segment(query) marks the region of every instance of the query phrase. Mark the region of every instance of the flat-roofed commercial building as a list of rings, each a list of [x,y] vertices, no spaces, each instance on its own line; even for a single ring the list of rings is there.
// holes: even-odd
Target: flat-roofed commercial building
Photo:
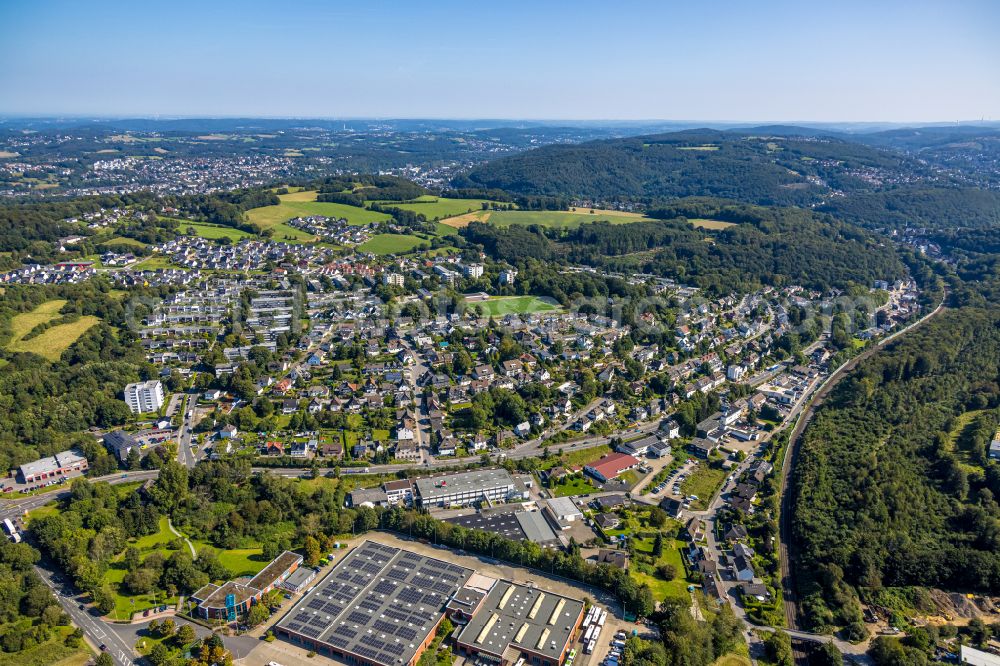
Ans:
[[[284,582],[292,573],[296,571],[304,559],[301,555],[288,551],[284,551],[257,574],[247,582],[229,581],[221,585],[207,584],[195,592],[190,598],[197,603],[197,614],[204,619],[234,619],[248,611],[253,604],[259,602],[263,596]]]
[[[20,466],[19,475],[23,483],[29,484],[44,481],[60,480],[80,475],[86,472],[88,468],[88,461],[81,453],[75,450],[67,450],[49,457],[40,459]]]
[[[466,472],[416,479],[415,484],[420,505],[426,508],[458,505],[466,506],[487,498],[491,502],[504,502],[518,494],[514,480],[505,469],[482,469]]]
[[[431,642],[444,615],[446,606],[474,573],[471,569],[419,554],[371,541],[365,541],[344,557],[324,580],[305,595],[275,626],[275,634],[320,655],[366,666],[412,666]]]
[[[584,618],[584,603],[558,594],[520,585],[507,581],[496,581],[483,601],[479,603],[472,617],[456,636],[455,641],[459,654],[468,657],[483,657],[490,661],[496,661],[502,666],[511,666],[523,658],[525,666],[562,666]]]

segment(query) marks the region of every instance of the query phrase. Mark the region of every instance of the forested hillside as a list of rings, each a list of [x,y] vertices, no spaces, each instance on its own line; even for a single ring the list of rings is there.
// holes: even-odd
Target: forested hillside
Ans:
[[[698,130],[569,145],[552,145],[490,162],[455,180],[457,187],[498,188],[522,194],[575,197],[648,203],[686,196],[713,196],[760,204],[784,204],[805,205],[818,202],[823,195],[832,191],[859,192],[879,190],[883,183],[936,179],[921,163],[899,154],[825,136],[788,136],[768,133],[763,127],[760,134]]]
[[[858,194],[850,197],[835,198],[819,208],[849,222],[871,228],[894,229],[922,227],[937,231],[965,228],[983,229],[1000,226],[1000,192],[970,188],[900,188],[883,192]]]
[[[799,209],[755,207],[716,201],[699,200],[654,211],[659,216],[695,212],[743,222],[715,232],[693,227],[684,217],[619,225],[600,222],[584,225],[564,233],[547,231],[537,228],[502,228],[475,222],[460,232],[468,241],[480,245],[494,258],[518,264],[530,258],[590,265],[625,273],[644,272],[675,278],[715,293],[750,290],[761,285],[799,284],[815,289],[843,288],[853,283],[867,285],[878,279],[894,279],[904,275],[904,269],[893,249],[857,227]]]
[[[997,424],[1000,402],[1000,309],[963,307],[943,313],[890,348],[864,362],[834,390],[804,433],[795,475],[793,532],[799,554],[795,561],[801,605],[809,626],[820,630],[857,621],[860,615],[850,585],[873,589],[883,586],[939,586],[950,590],[1000,592],[1000,464],[987,461],[987,448]]]
[[[118,466],[112,459],[104,460],[104,450],[86,430],[92,426],[111,427],[125,423],[130,413],[118,393],[126,383],[154,377],[156,371],[146,360],[127,327],[129,314],[127,305],[111,294],[107,282],[100,280],[81,284],[52,287],[7,286],[0,298],[0,414],[0,466],[7,469],[68,448],[72,445],[81,446],[92,459],[92,469],[108,471]],[[66,300],[59,312],[100,318],[99,322],[92,326],[65,350],[53,364],[33,353],[8,351],[5,346],[10,336],[12,318],[53,300]]]

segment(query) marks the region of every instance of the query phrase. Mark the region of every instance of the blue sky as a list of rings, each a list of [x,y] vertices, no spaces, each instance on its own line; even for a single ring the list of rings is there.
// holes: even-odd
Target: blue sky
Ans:
[[[991,0],[776,2],[766,0],[678,2],[503,1],[381,2],[377,0],[281,2],[242,0],[104,1],[0,0],[0,114],[470,118],[879,121],[941,121],[1000,117],[1000,3]]]

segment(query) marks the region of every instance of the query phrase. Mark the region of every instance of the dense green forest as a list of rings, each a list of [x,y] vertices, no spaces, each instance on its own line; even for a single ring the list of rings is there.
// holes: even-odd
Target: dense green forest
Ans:
[[[872,193],[861,193],[848,197],[833,198],[818,208],[848,222],[871,228],[891,229],[914,228],[926,228],[936,232],[954,233],[956,229],[988,229],[1000,226],[1000,192],[970,188],[911,188],[907,187]]]
[[[821,630],[858,622],[859,612],[853,587],[875,590],[884,586],[939,586],[946,589],[999,593],[1000,577],[1000,464],[986,460],[988,443],[996,429],[1000,403],[1000,309],[963,307],[946,311],[892,347],[867,360],[836,387],[804,433],[794,481],[793,536],[797,545],[796,569],[803,612],[810,627]]]
[[[5,415],[0,421],[0,465],[7,469],[75,445],[81,446],[92,460],[95,470],[110,470],[117,466],[85,431],[92,426],[110,427],[125,423],[130,412],[119,394],[126,383],[154,377],[157,369],[148,364],[128,329],[129,305],[114,296],[105,280],[95,280],[80,284],[51,287],[10,285],[0,297],[0,340],[8,340],[11,318],[54,298],[68,301],[61,311],[64,317],[91,315],[101,320],[88,330],[53,363],[31,353],[11,352],[0,348],[0,385],[0,410]]]
[[[843,288],[853,284],[869,285],[875,280],[901,278],[905,270],[893,249],[857,227],[801,209],[752,207],[717,201],[696,200],[657,210],[658,215],[690,212],[705,215],[718,215],[743,222],[719,231],[696,229],[683,217],[623,225],[595,222],[565,232],[532,226],[503,228],[474,222],[460,232],[467,241],[480,246],[493,258],[519,265],[531,259],[589,265],[623,273],[644,272],[674,278],[717,294],[750,290],[763,285],[779,286],[797,284],[822,290],[832,287]]]
[[[876,189],[858,172],[873,168],[888,175],[928,175],[927,168],[909,157],[830,137],[775,136],[706,130],[692,130],[666,134],[597,141],[575,145],[552,145],[490,162],[453,181],[456,187],[498,188],[515,193],[651,203],[686,196],[713,196],[766,205],[781,204],[802,205],[817,202],[821,195],[833,189],[852,192]]]

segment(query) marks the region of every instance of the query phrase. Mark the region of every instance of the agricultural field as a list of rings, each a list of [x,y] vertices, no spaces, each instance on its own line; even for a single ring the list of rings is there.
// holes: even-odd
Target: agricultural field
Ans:
[[[501,316],[509,314],[526,314],[538,312],[558,311],[561,307],[552,301],[533,296],[511,296],[509,297],[490,297],[487,301],[477,302],[466,302],[467,306],[474,311],[480,311],[486,316]]]
[[[279,196],[281,203],[276,206],[268,206],[252,209],[247,212],[247,219],[265,229],[273,228],[295,217],[315,215],[347,219],[350,224],[361,225],[391,220],[389,215],[357,207],[334,203],[316,201],[316,191],[301,191]],[[276,238],[285,233],[284,229],[274,231]],[[295,230],[285,225],[287,229]]]
[[[475,211],[482,211],[482,205],[495,203],[489,200],[477,199],[460,199],[442,198],[426,195],[413,200],[404,202],[378,202],[378,203],[422,214],[429,220],[439,220],[466,214]]]
[[[721,230],[735,225],[735,223],[728,222],[717,220],[697,218],[687,220],[696,228],[700,228],[712,230]]]
[[[404,254],[413,250],[421,244],[426,242],[425,240],[413,235],[393,234],[379,234],[374,236],[364,243],[358,246],[358,250],[362,252],[369,252],[377,255],[398,254]]]
[[[51,361],[57,361],[65,350],[90,328],[99,322],[99,318],[92,316],[82,316],[77,321],[55,326],[28,340],[21,339],[40,324],[46,323],[58,318],[60,309],[66,304],[66,300],[53,300],[39,305],[33,312],[16,315],[11,321],[12,334],[5,347],[12,352],[28,352],[37,354]]]
[[[525,210],[503,211],[480,211],[444,220],[444,224],[460,228],[466,226],[473,221],[487,222],[501,226],[509,226],[515,224],[527,225],[536,224],[552,228],[571,229],[590,222],[605,221],[615,224],[624,224],[650,219],[638,214],[615,211],[596,211],[592,214],[586,209],[577,209],[569,211],[529,211]]]

